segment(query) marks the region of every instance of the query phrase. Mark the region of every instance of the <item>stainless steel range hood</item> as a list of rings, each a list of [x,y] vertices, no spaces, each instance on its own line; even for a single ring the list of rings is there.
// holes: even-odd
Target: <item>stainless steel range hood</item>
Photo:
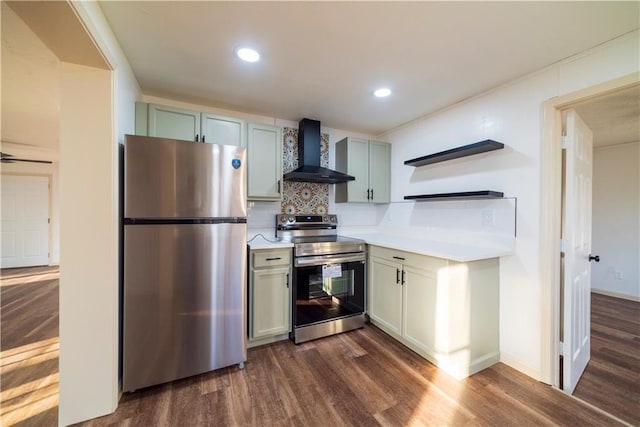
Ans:
[[[299,167],[293,171],[283,175],[284,180],[333,184],[356,180],[355,177],[320,166],[320,150],[321,146],[320,125],[319,121],[304,118],[299,122],[298,145],[298,153]]]

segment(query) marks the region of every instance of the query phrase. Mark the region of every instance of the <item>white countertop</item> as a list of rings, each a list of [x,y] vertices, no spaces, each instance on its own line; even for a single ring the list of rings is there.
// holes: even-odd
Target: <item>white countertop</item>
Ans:
[[[459,233],[448,231],[421,228],[361,227],[346,227],[339,230],[339,234],[348,237],[363,239],[369,244],[430,256],[462,262],[466,262],[512,255],[515,248],[515,238],[510,238],[477,233]]]
[[[371,227],[340,227],[337,232],[340,235],[364,240],[368,244],[461,262],[467,262],[513,255],[515,250],[515,238],[480,233],[460,232],[446,230],[409,227],[392,227],[375,226]],[[247,238],[249,248],[253,250],[261,249],[293,248],[292,242],[277,240],[273,229],[248,229]]]
[[[248,229],[247,234],[247,243],[250,249],[254,250],[259,249],[267,249],[290,248],[294,245],[289,241],[279,241],[275,236],[274,229]]]

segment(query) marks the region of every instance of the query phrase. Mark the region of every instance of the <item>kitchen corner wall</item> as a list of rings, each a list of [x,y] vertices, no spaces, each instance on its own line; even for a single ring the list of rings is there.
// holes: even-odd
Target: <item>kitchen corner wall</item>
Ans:
[[[536,379],[550,378],[545,361],[550,355],[543,350],[547,344],[546,316],[552,315],[554,308],[548,306],[549,299],[541,275],[541,256],[551,256],[541,253],[541,221],[543,214],[541,178],[542,162],[542,105],[546,100],[639,72],[640,67],[638,43],[640,32],[634,31],[609,42],[553,65],[545,69],[449,107],[386,133],[379,137],[392,143],[391,200],[399,203],[405,195],[494,189],[503,192],[508,197],[516,197],[518,202],[515,255],[500,259],[500,345],[501,361]],[[472,157],[454,160],[429,167],[411,168],[398,165],[401,161],[471,143],[489,138],[505,143],[505,149]]]

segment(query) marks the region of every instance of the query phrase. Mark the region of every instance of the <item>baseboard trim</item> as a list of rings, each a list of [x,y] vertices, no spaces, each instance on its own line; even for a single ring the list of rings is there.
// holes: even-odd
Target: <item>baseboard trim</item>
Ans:
[[[541,372],[528,366],[521,363],[516,358],[505,353],[501,351],[500,354],[500,362],[505,364],[538,381],[542,382],[541,378]]]
[[[600,289],[596,288],[592,288],[590,292],[611,297],[619,298],[636,302],[640,302],[640,296],[636,296],[624,294],[616,292]]]

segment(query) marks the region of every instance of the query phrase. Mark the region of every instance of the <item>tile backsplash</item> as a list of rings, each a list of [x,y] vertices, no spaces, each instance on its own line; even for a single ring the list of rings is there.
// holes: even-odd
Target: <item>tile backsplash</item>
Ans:
[[[322,215],[328,213],[329,207],[329,184],[324,184],[303,182],[283,181],[283,196],[281,204],[281,212],[291,214],[313,214]],[[286,127],[283,128],[283,173],[287,173],[293,171],[298,167],[298,129]],[[321,133],[321,166],[325,167],[329,167],[329,135],[325,133]]]

